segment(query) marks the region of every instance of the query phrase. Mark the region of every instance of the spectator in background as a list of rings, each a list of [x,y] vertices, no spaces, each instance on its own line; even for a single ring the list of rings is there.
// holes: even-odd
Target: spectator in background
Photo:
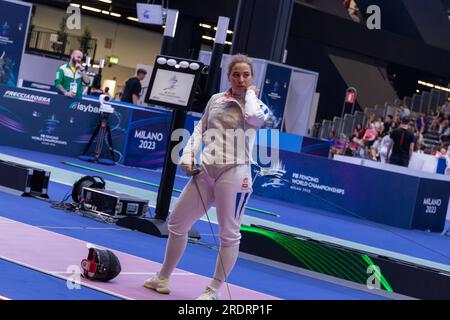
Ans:
[[[446,158],[448,157],[447,150],[445,147],[442,147],[436,151],[435,156],[439,158]]]
[[[416,121],[417,130],[418,130],[420,134],[423,134],[427,132],[428,126],[428,122],[425,111],[424,113],[423,111]]]
[[[377,130],[376,132],[374,123],[370,123],[368,129],[365,131],[363,139],[364,140],[366,145],[370,148],[372,146],[376,139],[378,135]]]
[[[447,121],[443,121],[442,126],[442,130],[440,135],[439,138],[441,142],[442,143],[446,142],[450,142],[450,124],[449,120],[445,120]]]
[[[391,140],[388,134],[384,136],[378,136],[371,149],[372,160],[379,161],[383,162],[381,163],[386,163],[386,161],[388,154],[387,154]]]
[[[391,131],[390,135],[392,142],[389,147],[388,154],[390,153],[388,160],[389,163],[402,166],[407,167],[414,150],[414,136],[409,129],[409,119],[404,117],[401,121],[400,127]]]
[[[383,130],[383,121],[381,117],[378,117],[377,120],[376,120],[373,122],[375,130],[376,130],[380,135]]]
[[[384,122],[383,126],[382,135],[384,136],[389,133],[390,130],[392,125],[393,120],[393,116],[391,115],[387,115]]]
[[[334,146],[334,153],[339,155],[343,155],[346,149],[347,143],[345,134],[341,133],[338,140],[336,142]]]
[[[362,139],[363,136],[365,131],[364,130],[364,129],[361,124],[357,124],[355,127],[355,129],[353,131],[353,137],[359,137],[357,138]]]
[[[144,79],[147,72],[145,69],[138,69],[137,71],[137,75],[127,80],[124,87],[121,98],[121,101],[135,104],[136,106],[139,102],[139,98],[142,88],[141,81]]]
[[[400,108],[399,113],[399,115],[400,119],[405,118],[410,116],[410,109],[406,106],[407,105],[401,104],[399,108]]]
[[[448,101],[443,105],[443,109],[444,113],[450,114],[450,102]]]
[[[108,95],[111,99],[112,97],[109,91],[110,91],[110,88],[109,87],[105,87],[104,90],[104,94]]]

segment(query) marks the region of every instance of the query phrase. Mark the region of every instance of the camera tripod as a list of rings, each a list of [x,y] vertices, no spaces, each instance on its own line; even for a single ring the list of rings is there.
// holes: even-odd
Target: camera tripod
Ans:
[[[114,151],[111,134],[109,119],[109,113],[102,112],[100,121],[93,133],[84,150],[79,158],[82,160],[93,162],[97,162],[105,164],[114,165],[116,161]],[[108,159],[100,158],[106,138],[108,139],[109,148],[111,160]],[[95,150],[94,156],[86,156],[91,146],[95,139],[97,140],[97,144]]]

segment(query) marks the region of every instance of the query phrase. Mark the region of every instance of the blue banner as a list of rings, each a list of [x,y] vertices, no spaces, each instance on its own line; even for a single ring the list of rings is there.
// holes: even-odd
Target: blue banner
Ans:
[[[28,29],[28,25],[31,8],[31,4],[5,1],[0,1],[0,84],[5,84],[9,86],[16,86],[17,84],[20,66],[25,44]]]
[[[282,66],[271,64],[269,63],[267,66],[264,83],[261,96],[262,101],[270,108],[270,114],[269,118],[266,122],[264,128],[277,129],[281,130],[281,128],[287,97],[292,69]]]
[[[126,155],[124,163],[126,165],[151,169],[157,169],[163,167],[170,130],[172,115],[172,111],[148,110],[134,110],[131,121],[129,125],[129,132],[126,147]],[[188,114],[185,123],[185,129],[192,133],[193,129],[200,117]]]
[[[132,119],[129,126],[129,132],[127,141],[125,165],[148,168],[152,169],[162,167],[164,163],[166,148],[168,141],[168,135],[171,123],[171,112],[166,112],[150,111],[134,110]]]
[[[283,177],[273,178],[257,177],[253,186],[254,194],[268,198],[275,199],[305,207],[332,212],[408,229],[414,228],[439,232],[443,231],[449,201],[450,189],[450,181],[444,181],[424,178],[331,160],[326,158],[280,150],[278,168],[285,171]]]
[[[78,156],[83,150],[101,119],[98,102],[75,99],[70,99],[65,96],[19,88],[12,88],[0,85],[0,135],[2,144],[38,151],[69,156]],[[123,150],[129,118],[129,108],[115,107],[115,113],[110,116],[111,133],[117,158],[123,159],[124,154]]]

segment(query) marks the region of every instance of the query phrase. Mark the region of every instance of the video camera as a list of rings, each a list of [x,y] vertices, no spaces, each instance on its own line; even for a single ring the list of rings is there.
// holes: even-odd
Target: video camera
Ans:
[[[104,113],[108,113],[110,114],[114,113],[115,109],[111,105],[106,102],[108,102],[112,99],[111,98],[109,95],[103,94],[99,96],[100,108],[100,112]]]

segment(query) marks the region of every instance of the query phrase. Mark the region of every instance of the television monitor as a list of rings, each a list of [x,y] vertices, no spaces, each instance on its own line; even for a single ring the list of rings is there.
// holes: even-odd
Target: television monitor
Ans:
[[[138,3],[136,5],[137,17],[139,22],[142,23],[158,25],[163,25],[163,14],[164,10],[161,5],[152,4]]]
[[[203,66],[202,62],[186,59],[159,55],[156,59],[151,76],[148,90],[144,101],[149,104],[158,105],[186,111],[192,111],[192,105],[199,78],[202,71]]]

